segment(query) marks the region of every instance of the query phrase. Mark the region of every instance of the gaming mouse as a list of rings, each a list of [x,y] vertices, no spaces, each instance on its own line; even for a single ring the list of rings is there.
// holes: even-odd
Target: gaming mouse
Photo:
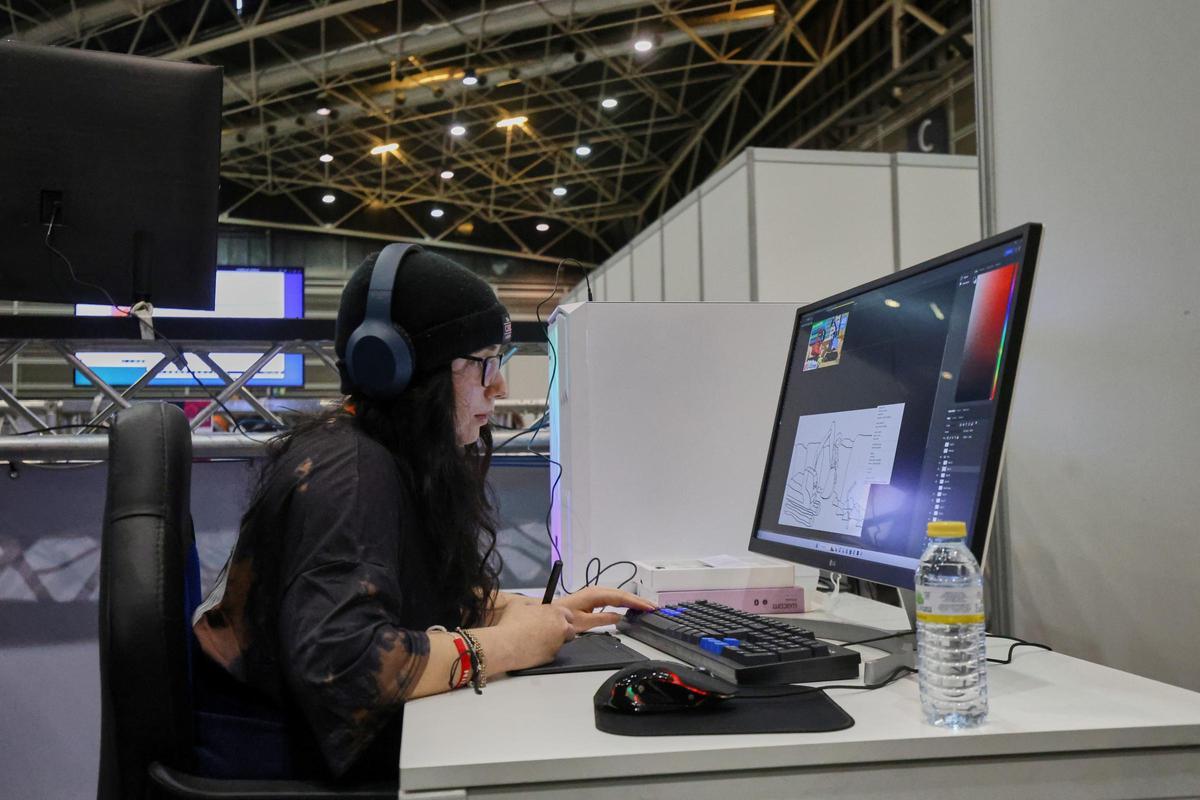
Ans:
[[[676,662],[652,660],[637,662],[622,669],[610,679],[611,688],[606,705],[621,712],[638,714],[682,711],[712,707],[733,697],[737,691],[737,686],[691,667]]]

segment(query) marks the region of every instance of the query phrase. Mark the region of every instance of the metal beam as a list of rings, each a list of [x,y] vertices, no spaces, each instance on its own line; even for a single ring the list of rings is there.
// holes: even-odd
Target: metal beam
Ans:
[[[342,228],[334,229],[321,226],[306,225],[248,218],[222,218],[220,222],[232,225],[236,225],[330,235],[349,236],[366,239],[389,242],[405,242],[417,244],[432,244],[429,240],[414,237]],[[560,258],[499,248],[480,246],[451,241],[440,241],[435,243],[439,249],[455,250],[542,262],[556,265],[561,262]],[[584,268],[589,269],[596,267],[595,263],[580,261]]]
[[[291,29],[362,9],[391,2],[393,0],[344,0],[319,6],[299,13],[289,14],[266,21],[253,24],[164,53],[160,57],[169,60],[185,60],[264,37],[278,34]]]
[[[135,3],[128,0],[109,0],[101,3],[74,7],[70,12],[27,29],[10,34],[10,38],[30,43],[49,44],[80,39],[88,32],[113,22],[134,18],[142,18],[175,0],[139,0]]]
[[[482,35],[496,37],[527,28],[553,24],[561,17],[583,17],[616,12],[649,4],[649,0],[526,0],[506,6],[468,14],[447,23],[428,25],[302,59],[303,68],[287,64],[230,77],[230,82],[242,88],[246,95],[259,96],[311,81],[309,71],[321,75],[352,73],[386,65],[400,54],[410,57],[462,45],[465,40]],[[225,92],[225,103],[230,104],[240,99],[231,89]]]
[[[370,95],[368,108],[361,101],[326,104],[335,114],[339,124],[364,117],[378,115],[369,107],[373,105],[391,108],[397,91],[404,93],[406,106],[415,107],[438,100],[452,105],[456,97],[474,91],[461,84],[462,71],[446,70],[444,76],[426,83],[402,82]],[[508,63],[488,69],[477,69],[480,75],[502,75],[516,68],[524,81],[577,69],[584,64],[613,59],[628,53],[629,44],[622,42],[585,49],[582,63],[572,54],[564,54],[543,60]],[[239,148],[252,146],[268,138],[282,138],[301,131],[313,131],[313,126],[297,120],[297,115],[287,113],[266,123],[227,128],[222,131],[221,148],[223,153]],[[763,16],[702,26],[695,29],[697,35],[703,37],[733,32],[771,27],[775,18]],[[692,40],[685,32],[673,31],[662,34],[660,50],[690,44]],[[402,110],[396,110],[397,122],[405,121]],[[298,83],[312,80],[312,75],[305,73]],[[452,112],[448,110],[440,113],[449,118]],[[435,96],[435,90],[441,91],[441,96]],[[267,134],[268,124],[272,132]]]

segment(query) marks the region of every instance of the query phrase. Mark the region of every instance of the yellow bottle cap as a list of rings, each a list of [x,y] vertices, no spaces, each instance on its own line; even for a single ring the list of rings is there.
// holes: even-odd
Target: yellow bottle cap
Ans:
[[[941,522],[929,522],[927,525],[927,537],[932,538],[964,538],[968,535],[965,523],[960,521],[943,521]]]

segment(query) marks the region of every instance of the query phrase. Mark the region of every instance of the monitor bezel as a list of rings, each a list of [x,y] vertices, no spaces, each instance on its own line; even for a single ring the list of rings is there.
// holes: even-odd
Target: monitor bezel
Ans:
[[[903,589],[913,589],[913,572],[864,559],[780,543],[758,538],[770,474],[777,444],[789,379],[792,373],[800,322],[806,314],[924,273],[995,247],[1005,242],[1021,240],[1022,254],[1018,262],[1015,295],[1009,344],[1002,358],[995,413],[988,456],[984,466],[975,518],[967,521],[971,533],[969,547],[980,563],[984,564],[997,497],[1009,412],[1042,231],[1041,224],[1031,222],[994,235],[975,243],[800,307],[796,311],[791,340],[769,443],[748,549],[753,552]]]

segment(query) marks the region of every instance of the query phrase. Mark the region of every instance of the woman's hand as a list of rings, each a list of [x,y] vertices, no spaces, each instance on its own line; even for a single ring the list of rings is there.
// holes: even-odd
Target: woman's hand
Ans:
[[[565,642],[575,638],[577,631],[573,625],[575,614],[567,607],[533,603],[509,605],[498,625],[483,630],[495,633],[503,650],[503,671],[526,668],[551,662],[560,648]]]
[[[553,601],[552,606],[570,610],[573,614],[573,626],[576,634],[597,627],[614,624],[621,618],[621,614],[614,612],[596,612],[605,606],[618,606],[641,611],[655,610],[656,606],[642,598],[622,590],[595,586],[591,586]]]
[[[487,617],[488,625],[496,625],[500,624],[507,609],[520,605],[528,605],[538,603],[536,599],[513,593],[495,591],[492,596]]]

